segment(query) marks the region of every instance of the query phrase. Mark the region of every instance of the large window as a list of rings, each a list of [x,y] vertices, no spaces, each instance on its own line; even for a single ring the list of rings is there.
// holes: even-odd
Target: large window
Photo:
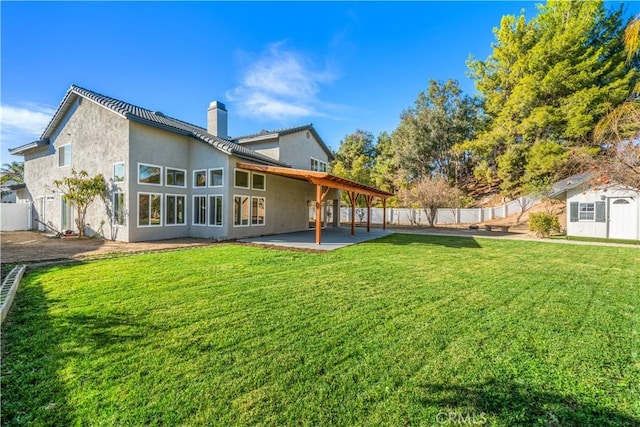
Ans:
[[[166,212],[165,223],[167,225],[184,225],[186,216],[186,196],[182,195],[166,195],[166,199],[165,208]]]
[[[249,188],[249,172],[241,170],[236,169],[235,172],[235,181],[234,183],[235,187],[240,188]]]
[[[138,193],[138,226],[142,227],[147,226],[161,226],[162,210],[162,194],[146,193]]]
[[[234,226],[249,226],[250,197],[246,196],[234,196]]]
[[[167,166],[166,171],[166,186],[175,187],[179,187],[186,188],[186,170],[169,168]]]
[[[253,174],[252,172],[252,188],[255,190],[266,190],[266,176],[263,174],[254,172]]]
[[[223,169],[221,168],[218,168],[214,169],[210,169],[209,172],[209,187],[222,187],[223,185]]]
[[[114,183],[123,183],[125,179],[125,163],[123,162],[118,162],[120,163],[115,163],[113,166],[113,179]]]
[[[71,146],[72,145],[69,144],[61,146],[58,149],[59,163],[59,167],[71,166]]]
[[[265,225],[265,197],[252,197],[251,220],[251,225]]]
[[[223,195],[210,195],[209,198],[209,226],[223,226]]]
[[[154,165],[139,163],[138,166],[138,184],[158,185],[162,185],[162,167]]]
[[[195,170],[193,173],[193,186],[194,188],[201,187],[206,187],[207,185],[207,171],[205,170]]]
[[[193,225],[206,225],[207,217],[207,196],[193,196]]]
[[[124,197],[124,193],[120,192],[115,192],[113,195],[113,225],[125,226],[125,209],[124,204],[125,199]]]
[[[311,162],[310,169],[313,171],[327,172],[327,163],[323,161],[313,158],[311,158],[310,164]]]

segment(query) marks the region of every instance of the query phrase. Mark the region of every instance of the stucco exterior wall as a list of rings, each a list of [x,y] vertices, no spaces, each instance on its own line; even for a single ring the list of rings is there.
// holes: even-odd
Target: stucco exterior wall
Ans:
[[[233,180],[228,187],[229,196],[225,198],[226,206],[225,212],[229,229],[228,238],[239,238],[306,230],[309,225],[309,201],[315,201],[316,195],[316,187],[308,182],[266,174],[266,191],[235,188]],[[265,225],[233,226],[233,201],[236,196],[265,197]],[[338,190],[331,190],[326,199],[331,205],[331,200],[339,197]],[[233,166],[237,162],[244,162],[232,156],[230,160]]]
[[[190,236],[195,237],[217,239],[226,239],[228,234],[229,218],[225,215],[226,211],[226,207],[229,203],[228,194],[228,186],[233,183],[233,166],[230,167],[229,156],[206,144],[199,141],[193,140],[191,145],[190,156],[189,188],[191,188],[191,195],[188,202],[189,210],[188,221],[190,225]],[[204,195],[208,196],[217,195],[223,195],[223,226],[199,225],[193,225],[193,195]],[[223,187],[211,187],[209,181],[206,188],[199,188],[193,187],[193,171],[198,170],[206,169],[208,173],[212,168],[223,168]],[[211,207],[207,206],[208,215]]]
[[[280,161],[290,164],[294,168],[308,170],[310,169],[310,158],[314,158],[328,163],[328,156],[310,131],[302,131],[280,137]]]
[[[226,227],[193,225],[193,195],[224,195],[224,186],[220,188],[206,187],[202,188],[194,187],[193,179],[195,170],[208,170],[214,168],[223,168],[225,184],[229,179],[228,156],[202,142],[189,137],[133,122],[130,127],[130,163],[128,171],[131,178],[129,186],[130,236],[131,241],[157,240],[192,236],[197,237],[220,239],[226,237]],[[139,224],[139,211],[138,200],[140,193],[162,194],[161,226],[145,226]],[[186,201],[185,224],[166,225],[166,195],[185,195]],[[147,164],[162,167],[162,185],[139,183],[138,176],[139,164]],[[186,187],[168,186],[166,179],[167,168],[186,170]]]
[[[241,144],[244,146],[254,151],[272,158],[276,160],[280,160],[280,146],[278,138],[271,139],[262,141],[255,141]]]
[[[51,144],[39,150],[35,150],[25,155],[25,180],[27,187],[23,196],[34,201],[33,217],[47,222],[51,221],[57,229],[62,229],[61,194],[53,182],[69,175],[73,169],[77,171],[85,170],[91,177],[101,172],[107,181],[113,176],[113,163],[121,161],[127,162],[127,141],[129,124],[127,120],[86,99],[78,98],[68,112],[50,139]],[[103,230],[105,237],[127,241],[127,227],[112,228],[107,212],[110,201],[106,205],[102,199],[97,198],[87,212],[86,223],[88,236],[98,230],[104,220]],[[71,166],[58,167],[58,157],[59,147],[71,144]],[[38,228],[36,223],[33,228]]]
[[[624,237],[630,239],[639,239],[637,234],[640,229],[640,204],[636,201],[640,194],[639,192],[620,187],[612,186],[604,189],[591,189],[584,187],[578,187],[567,191],[567,235],[572,236],[592,237],[601,238],[609,238],[610,218],[609,214],[610,206],[610,200],[622,197],[633,197],[632,205],[637,213],[634,224],[630,224],[627,228],[629,231],[629,235]],[[597,222],[595,220],[586,220],[570,221],[569,210],[572,202],[583,203],[588,203],[605,202],[606,218],[604,222]]]

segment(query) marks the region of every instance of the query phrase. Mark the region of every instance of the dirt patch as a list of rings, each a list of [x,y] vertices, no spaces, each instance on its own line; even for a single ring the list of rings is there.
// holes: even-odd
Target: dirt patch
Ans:
[[[89,239],[67,238],[60,239],[47,237],[41,233],[28,231],[0,233],[0,259],[2,264],[8,264],[38,262],[55,260],[95,258],[124,253],[134,253],[171,250],[193,247],[199,247],[219,244],[209,239],[186,238],[147,242],[126,243],[97,239]]]

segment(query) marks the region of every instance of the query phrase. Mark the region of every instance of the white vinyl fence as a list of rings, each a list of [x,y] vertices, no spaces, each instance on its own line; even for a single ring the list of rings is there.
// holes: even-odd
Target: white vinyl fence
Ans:
[[[32,207],[31,203],[0,203],[0,231],[17,231],[28,230],[32,228]]]
[[[467,224],[480,223],[498,218],[505,218],[520,213],[529,209],[538,202],[538,199],[529,196],[525,196],[500,206],[491,208],[444,208],[438,209],[436,216],[436,225],[457,224]],[[404,225],[428,225],[428,221],[427,216],[422,209],[404,208],[387,208],[386,217],[387,224]],[[382,224],[383,208],[371,208],[371,224]],[[355,213],[355,219],[356,223],[361,223],[366,222],[367,216],[367,209],[366,208],[356,208]],[[340,218],[341,222],[347,223],[351,221],[351,207],[341,207],[341,214]]]

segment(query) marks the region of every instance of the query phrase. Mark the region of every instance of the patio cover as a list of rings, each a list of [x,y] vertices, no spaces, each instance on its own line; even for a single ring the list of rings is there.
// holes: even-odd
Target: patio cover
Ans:
[[[386,199],[394,194],[380,190],[376,188],[343,178],[335,176],[325,172],[321,172],[298,169],[242,163],[237,163],[237,168],[265,173],[309,182],[311,184],[316,186],[316,244],[321,244],[321,206],[322,202],[326,197],[331,188],[346,191],[351,203],[351,236],[355,235],[355,217],[354,212],[357,199],[362,194],[367,202],[367,232],[370,232],[370,225],[371,207],[375,197],[382,199],[383,205],[383,229],[386,229]]]

